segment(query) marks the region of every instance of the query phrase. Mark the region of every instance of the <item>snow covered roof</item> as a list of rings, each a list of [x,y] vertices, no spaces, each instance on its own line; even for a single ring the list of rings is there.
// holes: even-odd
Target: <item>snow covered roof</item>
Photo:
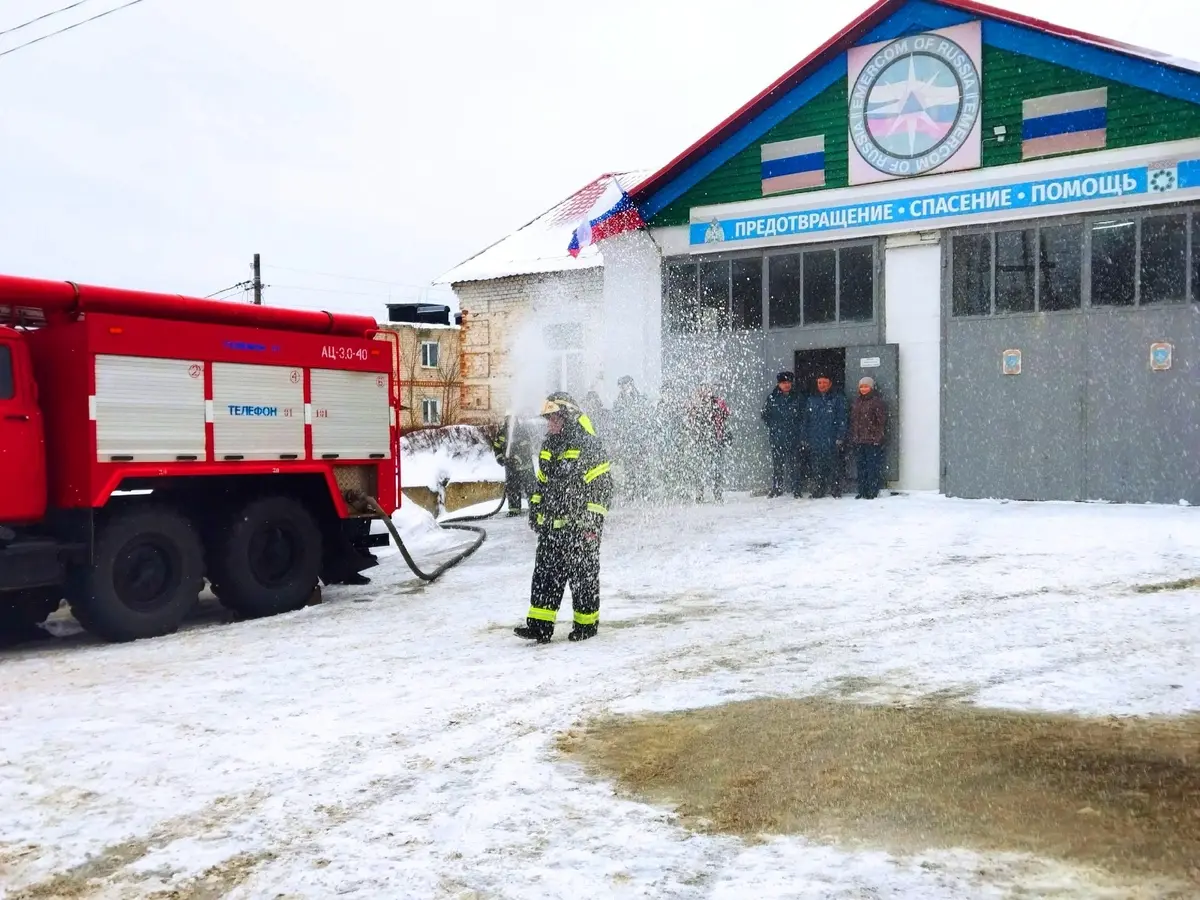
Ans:
[[[603,265],[603,258],[595,245],[585,248],[576,259],[571,257],[567,250],[572,234],[591,207],[614,179],[626,192],[646,179],[654,170],[640,170],[628,172],[604,174],[524,226],[469,259],[435,280],[434,284],[449,284],[523,275],[594,268]]]

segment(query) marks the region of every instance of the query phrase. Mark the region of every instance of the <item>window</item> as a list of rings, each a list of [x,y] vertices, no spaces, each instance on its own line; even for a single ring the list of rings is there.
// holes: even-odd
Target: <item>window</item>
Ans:
[[[670,333],[682,333],[761,330],[763,323],[763,277],[767,279],[768,324],[773,329],[841,322],[870,322],[874,316],[875,278],[875,244],[860,243],[836,248],[825,247],[787,253],[767,253],[765,272],[761,255],[665,265],[663,277],[664,328]]]
[[[874,294],[874,247],[867,245],[840,248],[839,253],[839,318],[843,321],[869,321],[873,320]]]
[[[1133,306],[1136,298],[1137,245],[1137,219],[1120,219],[1095,221],[1091,227],[1091,302],[1093,306]]]
[[[1200,302],[1200,213],[1196,213],[1191,220],[1191,271],[1190,286],[1193,302]]]
[[[997,232],[995,236],[995,312],[1031,312],[1035,310],[1036,234],[1033,228],[1023,230]]]
[[[801,258],[799,254],[768,257],[769,327],[774,328],[788,328],[800,325],[800,299],[801,285],[800,266]]]
[[[1093,214],[1079,224],[1054,221],[1021,229],[998,227],[992,230],[954,235],[952,241],[951,299],[953,316],[988,315],[987,297],[990,290],[995,314],[1080,310],[1085,292],[1089,307],[1100,309],[1125,308],[1200,300],[1200,207],[1189,210],[1168,209]],[[990,262],[993,270],[989,280],[987,271]]]
[[[7,344],[0,343],[0,400],[12,400],[15,395],[15,387],[12,360],[11,347]]]
[[[1039,230],[1039,306],[1042,311],[1060,311],[1080,308],[1082,292],[1082,226],[1078,225],[1043,226]]]
[[[670,333],[692,333],[698,330],[697,301],[697,266],[691,263],[668,265],[664,282],[666,327]]]
[[[543,339],[549,349],[561,351],[582,349],[584,342],[584,332],[582,324],[575,322],[561,322],[545,326],[543,330]]]
[[[703,262],[699,266],[699,302],[700,330],[707,332],[726,330],[729,326],[730,274],[730,265],[728,261]]]
[[[969,234],[957,236],[953,239],[952,258],[952,308],[954,316],[971,316],[986,315],[991,312],[991,237],[987,234]]]
[[[1183,301],[1187,296],[1187,215],[1148,216],[1141,222],[1141,258],[1139,303],[1146,304]]]
[[[439,364],[439,344],[435,341],[425,341],[420,344],[421,365],[425,368],[437,368]]]
[[[584,359],[583,350],[585,335],[583,325],[577,322],[562,322],[548,325],[543,328],[543,340],[549,352],[548,357],[547,385],[553,390],[567,391],[574,394],[579,390],[584,371]]]
[[[874,314],[875,270],[875,249],[873,244],[858,244],[835,248],[820,248],[797,253],[772,255],[768,257],[768,278],[769,324],[770,328],[785,328],[847,322],[872,321]]]
[[[583,387],[584,375],[584,355],[580,352],[572,351],[551,354],[548,360],[547,379],[546,383],[551,390],[565,391],[577,396]]]
[[[808,325],[834,322],[836,318],[836,272],[837,266],[836,251],[832,250],[807,251],[803,255],[803,324]]]
[[[422,420],[423,424],[428,425],[441,425],[441,418],[440,401],[432,398],[423,398],[421,402]]]
[[[762,261],[760,257],[745,259],[734,259],[731,264],[731,291],[732,327],[738,330],[759,330],[762,325]]]

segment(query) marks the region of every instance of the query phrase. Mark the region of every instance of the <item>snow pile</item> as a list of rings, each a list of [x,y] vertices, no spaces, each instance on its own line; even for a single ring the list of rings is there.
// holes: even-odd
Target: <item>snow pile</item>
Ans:
[[[442,482],[503,482],[505,477],[503,467],[496,463],[489,440],[479,427],[468,425],[457,425],[411,433],[401,438],[401,487],[424,487],[436,491]]]
[[[415,503],[406,500],[393,513],[392,520],[407,549],[420,562],[427,562],[432,557],[440,557],[448,551],[461,549],[468,541],[461,531],[443,529],[431,514]],[[375,555],[381,559],[399,552],[392,541],[388,547],[374,550]],[[387,530],[381,522],[374,522],[371,530],[376,533],[382,533]],[[373,571],[367,571],[367,576],[371,577]],[[490,503],[489,509],[494,508],[496,504]]]

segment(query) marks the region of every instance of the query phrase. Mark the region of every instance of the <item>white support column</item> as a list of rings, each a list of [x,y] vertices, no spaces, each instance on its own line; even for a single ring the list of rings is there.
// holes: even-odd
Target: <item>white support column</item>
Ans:
[[[888,239],[885,258],[885,291],[886,341],[899,345],[900,389],[899,453],[900,463],[899,488],[909,490],[940,490],[941,358],[941,249],[938,233],[917,235],[906,235]]]
[[[656,394],[661,387],[661,258],[657,246],[644,231],[635,231],[606,240],[600,246],[604,261],[603,305],[604,314],[602,364],[607,388],[614,390],[619,378],[627,374],[633,377],[641,390]]]

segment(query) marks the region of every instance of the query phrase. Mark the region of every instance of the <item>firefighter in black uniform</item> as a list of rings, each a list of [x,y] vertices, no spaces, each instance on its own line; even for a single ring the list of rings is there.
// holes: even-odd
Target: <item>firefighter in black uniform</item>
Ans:
[[[518,419],[510,416],[495,438],[492,445],[496,461],[505,468],[508,515],[512,517],[521,515],[523,499],[533,493],[535,483],[532,460],[532,444],[527,430]],[[508,448],[510,429],[512,437],[512,448]]]
[[[602,529],[612,494],[611,464],[591,421],[569,394],[556,391],[545,400],[541,413],[547,420],[547,435],[539,455],[538,489],[531,498],[530,525],[539,533],[527,623],[514,629],[519,638],[549,643],[566,586],[571,586],[574,625],[568,639],[577,642],[597,635],[599,618],[599,558]]]

